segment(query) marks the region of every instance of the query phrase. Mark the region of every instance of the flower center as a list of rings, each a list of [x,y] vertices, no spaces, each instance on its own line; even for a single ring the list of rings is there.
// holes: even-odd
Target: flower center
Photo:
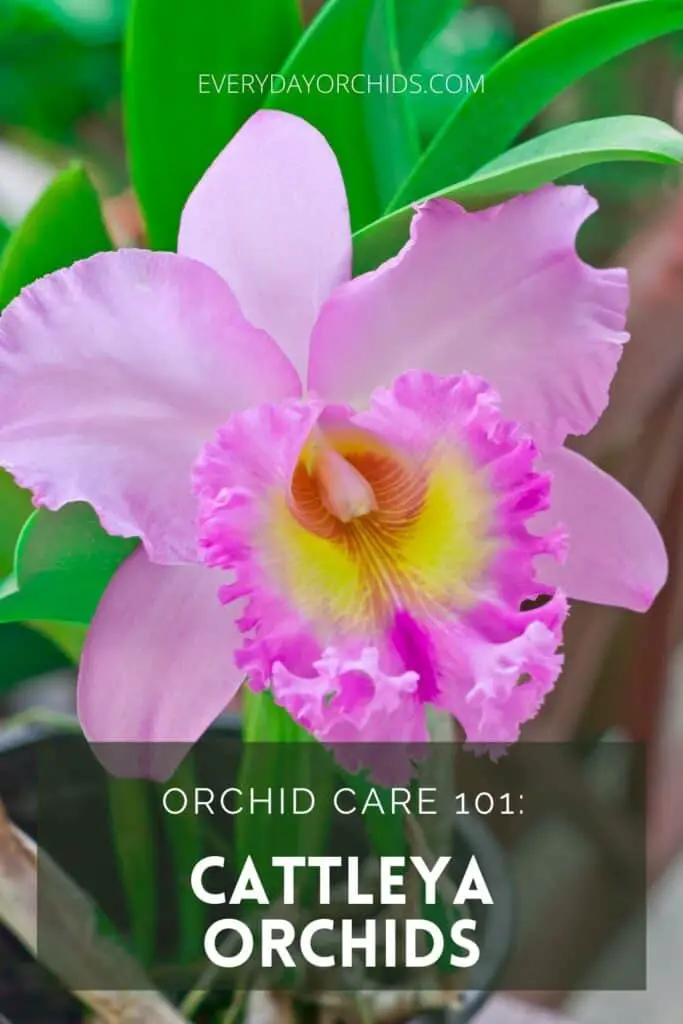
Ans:
[[[397,607],[416,608],[446,599],[467,602],[468,583],[492,554],[486,537],[488,497],[476,477],[455,450],[433,451],[428,459],[417,460],[363,428],[348,423],[315,428],[303,446],[292,475],[286,505],[291,519],[277,515],[272,521],[287,588],[296,592],[298,602],[314,619],[324,616],[335,621],[386,623],[392,621]]]
[[[377,542],[397,537],[416,516],[425,499],[426,477],[412,462],[368,432],[347,424],[341,428],[315,428],[303,448],[291,479],[289,503],[292,514],[305,529],[321,537],[342,542],[346,547],[357,548],[362,539],[374,537]]]
[[[319,500],[327,511],[341,522],[345,524],[356,518],[363,517],[377,510],[377,500],[370,482],[363,475],[347,458],[334,448],[322,430],[317,427],[309,443],[310,451],[306,453],[306,469],[313,485],[317,487]]]

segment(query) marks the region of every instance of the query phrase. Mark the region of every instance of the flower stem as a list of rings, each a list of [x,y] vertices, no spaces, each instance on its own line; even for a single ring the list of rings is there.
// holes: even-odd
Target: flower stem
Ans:
[[[431,707],[428,710],[428,724],[431,741],[427,757],[421,763],[418,770],[417,785],[424,787],[430,787],[436,790],[436,814],[424,817],[420,822],[425,834],[428,847],[437,855],[451,853],[452,835],[453,805],[455,793],[455,730],[452,716]]]

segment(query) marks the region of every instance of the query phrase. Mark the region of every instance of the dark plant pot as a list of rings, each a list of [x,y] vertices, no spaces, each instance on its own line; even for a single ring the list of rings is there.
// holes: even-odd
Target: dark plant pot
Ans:
[[[480,919],[481,956],[478,964],[468,974],[469,987],[459,1008],[450,1010],[435,1009],[423,1011],[406,1024],[465,1024],[476,1016],[493,992],[507,960],[512,943],[513,923],[512,888],[504,855],[497,841],[485,824],[475,816],[454,816],[454,852],[466,862],[474,854],[486,879],[497,896],[493,906],[478,905],[471,912]],[[0,925],[0,1014],[4,1013],[12,1024],[78,1024],[83,1020],[83,1008],[53,981],[46,971],[36,965],[15,939]],[[13,821],[30,835],[35,836],[37,827],[36,763],[40,744],[50,740],[54,734],[40,728],[29,727],[18,729],[0,737],[0,795]],[[240,732],[239,719],[225,719],[215,728],[230,735]]]

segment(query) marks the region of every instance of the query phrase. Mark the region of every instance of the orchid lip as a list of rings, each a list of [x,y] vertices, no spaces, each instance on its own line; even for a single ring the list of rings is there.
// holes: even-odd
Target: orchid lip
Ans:
[[[276,699],[306,728],[328,744],[364,735],[369,728],[387,738],[425,739],[425,705],[435,705],[456,715],[470,740],[513,740],[559,675],[561,631],[567,604],[559,593],[543,609],[519,612],[520,601],[536,592],[533,558],[555,552],[556,539],[532,534],[525,524],[549,504],[550,476],[535,469],[537,450],[517,424],[502,417],[497,396],[484,380],[465,373],[445,378],[414,371],[396,378],[391,388],[374,393],[368,410],[346,415],[294,399],[232,416],[204,452],[194,482],[203,510],[200,527],[207,564],[234,572],[236,582],[220,594],[225,603],[248,598],[238,624],[245,641],[234,659],[256,690],[271,686]],[[240,502],[224,501],[226,483],[239,490]]]

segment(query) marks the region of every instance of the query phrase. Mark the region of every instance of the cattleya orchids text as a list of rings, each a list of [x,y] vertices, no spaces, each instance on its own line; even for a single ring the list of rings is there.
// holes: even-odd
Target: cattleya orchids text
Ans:
[[[538,709],[560,673],[562,629],[569,597],[645,610],[664,582],[667,561],[657,528],[634,498],[596,467],[562,445],[568,435],[589,432],[604,409],[625,335],[627,284],[623,270],[594,270],[577,257],[574,238],[596,205],[581,187],[548,187],[475,214],[441,198],[419,204],[403,251],[376,270],[351,281],[351,239],[344,187],[335,158],[322,136],[304,121],[279,112],[260,112],[248,122],[207,171],[185,205],[177,254],[129,250],[104,253],[37,281],[9,306],[0,322],[0,462],[49,509],[77,500],[91,503],[108,532],[143,540],[108,586],[89,633],[81,664],[78,711],[90,740],[195,741],[228,703],[245,675],[253,688],[270,687],[276,700],[323,742],[427,739],[426,708],[431,704],[456,716],[470,741],[511,742]]]

